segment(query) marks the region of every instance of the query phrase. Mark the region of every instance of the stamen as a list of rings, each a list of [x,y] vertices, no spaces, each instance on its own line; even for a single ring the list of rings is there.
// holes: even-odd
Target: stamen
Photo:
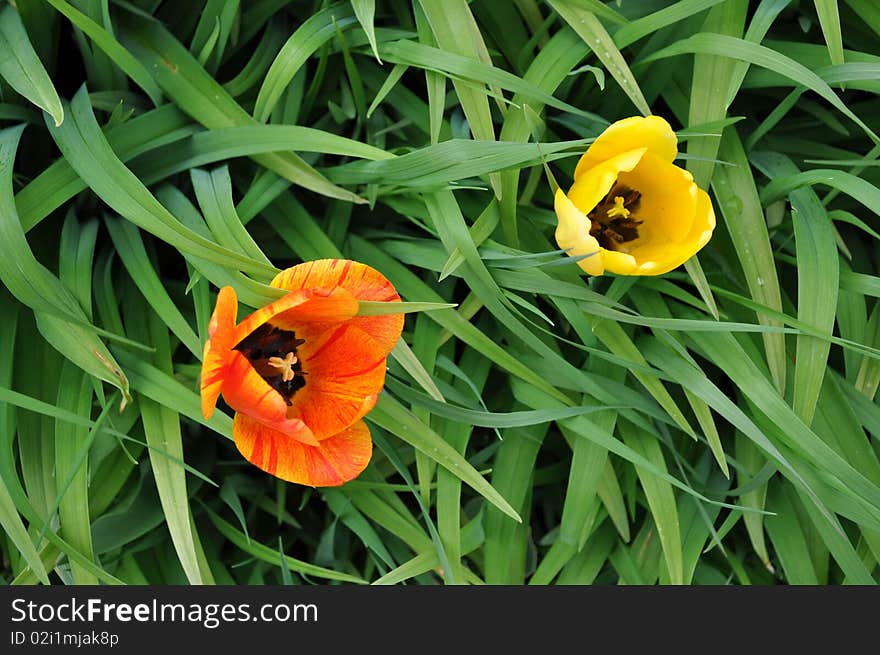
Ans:
[[[624,197],[618,195],[613,198],[614,206],[607,210],[607,215],[610,219],[619,216],[627,219],[631,214],[630,210],[625,207],[625,201]]]
[[[293,368],[298,362],[298,359],[293,352],[288,352],[284,359],[274,356],[269,358],[267,364],[272,367],[282,369],[282,381],[287,382],[293,380],[295,376],[295,372]]]
[[[637,220],[632,213],[638,209],[641,196],[640,192],[621,185],[617,183],[587,216],[590,221],[590,233],[598,242],[601,247],[611,250],[627,251],[623,245],[638,238],[639,234],[638,226],[642,224],[642,220]]]

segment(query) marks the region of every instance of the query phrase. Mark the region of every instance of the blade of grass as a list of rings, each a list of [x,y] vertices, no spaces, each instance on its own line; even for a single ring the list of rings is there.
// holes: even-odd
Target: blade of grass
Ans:
[[[64,285],[34,257],[26,240],[16,213],[12,193],[12,171],[15,154],[22,127],[0,131],[0,232],[1,240],[6,246],[7,256],[0,258],[0,278],[18,300],[36,310],[37,326],[47,342],[88,373],[117,387],[123,394],[123,406],[129,399],[128,380],[87,319],[80,305]]]
[[[337,2],[320,11],[313,14],[299,26],[282,47],[265,76],[255,103],[253,114],[257,121],[266,122],[283,92],[299,70],[313,53],[335,36],[338,30],[343,30],[355,24],[358,20],[352,14],[352,8],[349,3]]]
[[[88,558],[94,560],[89,516],[87,467],[84,461],[77,462],[77,452],[82,448],[89,436],[89,429],[83,426],[74,426],[58,420],[55,426],[55,463],[57,480],[62,481],[71,476],[71,482],[67,489],[63,489],[58,506],[60,525],[60,535]],[[65,408],[81,416],[89,414],[92,402],[92,387],[87,377],[67,361],[59,374],[58,407]],[[75,561],[71,563],[71,573],[76,584],[99,584],[97,577],[82,568]]]
[[[765,219],[747,157],[735,128],[731,126],[725,129],[720,145],[719,152],[723,160],[731,162],[734,166],[717,168],[712,180],[712,186],[728,231],[733,242],[752,298],[757,302],[779,312],[783,312],[779,283]],[[762,336],[768,365],[776,387],[780,393],[784,393],[786,368],[784,334],[765,332]],[[763,325],[778,327],[782,324],[759,313],[757,319]]]
[[[684,583],[681,530],[672,485],[636,465],[636,471],[643,489],[660,539],[667,570],[669,584],[680,585]],[[657,439],[624,420],[620,422],[620,431],[625,443],[648,460],[660,471],[667,472],[665,461]]]
[[[832,223],[818,197],[810,188],[793,190],[789,195],[798,255],[798,320],[810,325],[824,334],[832,334],[836,314],[840,273]],[[830,347],[827,341],[800,334],[797,339],[793,393],[793,409],[807,425],[811,423],[820,391]],[[796,174],[799,170],[788,158],[779,155],[761,154],[754,157],[759,168],[772,179]]]
[[[651,54],[639,63],[644,64],[660,59],[687,53],[703,53],[735,58],[773,71],[784,76],[799,85],[805,86],[818,94],[858,125],[875,144],[880,143],[880,138],[852,111],[817,74],[800,63],[770,48],[726,35],[701,33],[687,38]]]
[[[47,0],[54,8],[91,39],[113,62],[117,66],[148,95],[153,104],[158,107],[161,103],[162,92],[141,62],[133,56],[116,40],[114,36],[92,19],[64,0]]]
[[[230,97],[220,84],[213,79],[179,41],[157,22],[129,15],[119,22],[124,44],[147,64],[156,82],[167,96],[182,110],[210,129],[253,125],[257,122]],[[320,194],[356,203],[367,202],[355,194],[332,184],[292,152],[255,155],[253,160],[292,182]]]
[[[438,435],[399,403],[386,394],[382,394],[374,410],[369,414],[368,419],[429,456],[462,480],[503,512],[517,521],[521,521],[520,517],[507,501],[456,451]]]
[[[548,0],[548,3],[560,16],[583,40],[593,51],[637,109],[646,116],[651,114],[651,110],[630,68],[614,41],[600,21],[592,11],[570,0]]]
[[[465,0],[418,0],[424,12],[439,47],[444,51],[476,60],[480,60],[480,51],[486,49],[479,29]],[[483,89],[463,80],[453,79],[453,85],[470,129],[476,140],[495,141],[495,134],[488,99]],[[496,174],[492,174],[489,179],[496,196],[500,196],[500,180]]]
[[[0,12],[0,76],[15,90],[34,104],[47,112],[52,118],[57,127],[64,121],[64,111],[59,97],[47,72],[30,42],[28,35],[20,16],[14,5],[7,4]]]

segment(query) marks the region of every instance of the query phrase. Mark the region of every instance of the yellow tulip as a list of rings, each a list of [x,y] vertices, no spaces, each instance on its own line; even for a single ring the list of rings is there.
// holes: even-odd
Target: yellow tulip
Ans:
[[[669,124],[660,116],[625,118],[612,124],[598,137],[579,161],[574,174],[574,182],[567,195],[559,188],[555,196],[555,210],[559,221],[555,234],[557,243],[569,256],[580,257],[578,264],[587,274],[657,275],[670,271],[686,261],[708,242],[716,223],[712,204],[707,193],[696,185],[690,173],[672,163],[677,154],[677,138]]]

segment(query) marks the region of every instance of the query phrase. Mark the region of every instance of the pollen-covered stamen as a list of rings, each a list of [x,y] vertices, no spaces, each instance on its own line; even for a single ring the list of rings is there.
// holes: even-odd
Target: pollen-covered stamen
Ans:
[[[615,185],[587,216],[591,222],[590,234],[598,241],[600,246],[608,250],[618,250],[620,245],[639,238],[638,226],[643,222],[632,217],[633,212],[637,209],[641,195],[638,191],[630,189],[621,185]]]
[[[297,349],[306,342],[297,336],[293,331],[284,329],[267,322],[260,326],[232,348],[243,354],[254,369],[273,389],[279,393],[288,405],[292,405],[292,399],[296,392],[306,385],[306,372],[302,370],[303,363],[297,356]]]
[[[298,363],[298,359],[293,352],[288,352],[284,359],[276,356],[270,357],[268,360],[268,365],[274,368],[281,369],[283,382],[288,382],[294,379],[295,375],[294,366]]]
[[[614,206],[607,210],[607,215],[610,219],[619,216],[627,219],[631,214],[630,210],[625,207],[625,199],[621,196],[616,196],[613,198]]]

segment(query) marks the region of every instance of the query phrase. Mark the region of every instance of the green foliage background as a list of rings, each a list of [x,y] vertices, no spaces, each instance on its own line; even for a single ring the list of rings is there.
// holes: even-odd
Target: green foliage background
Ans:
[[[0,576],[9,583],[117,583],[874,584],[880,560],[880,410],[874,400],[880,379],[880,279],[877,275],[880,7],[855,0],[615,0],[353,0],[334,3],[290,0],[17,0],[0,11],[0,372]],[[370,263],[391,279],[412,306],[380,403],[369,416],[376,452],[365,474],[341,488],[317,490],[280,482],[243,461],[232,444],[229,414],[202,420],[197,393],[201,352],[217,286],[233,284],[247,312],[275,297],[266,284],[277,270],[304,260],[342,256]],[[643,112],[663,115],[679,130],[682,162],[714,199],[719,225],[710,244],[684,267],[658,278],[588,278],[554,245],[551,179],[567,187],[577,158],[609,121]]]

